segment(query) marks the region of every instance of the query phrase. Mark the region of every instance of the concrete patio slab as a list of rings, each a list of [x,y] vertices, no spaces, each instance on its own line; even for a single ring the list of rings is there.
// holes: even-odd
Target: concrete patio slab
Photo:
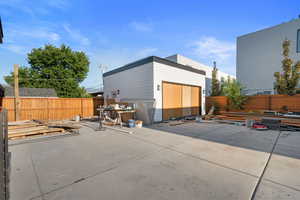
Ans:
[[[86,177],[108,170],[117,166],[124,162],[128,162],[135,159],[153,152],[159,150],[157,146],[146,144],[127,137],[121,134],[116,134],[115,132],[107,130],[109,135],[105,137],[101,137],[101,132],[90,133],[89,129],[82,129],[81,133],[83,137],[77,136],[76,137],[60,139],[53,141],[30,144],[31,148],[32,158],[41,183],[41,189],[43,193],[46,193],[74,182]]]
[[[174,149],[209,161],[232,169],[233,170],[237,170],[244,173],[249,174],[253,176],[259,177],[262,172],[269,155],[269,153],[247,149],[239,147],[231,146],[226,144],[222,144],[205,140],[199,140],[195,139],[195,140],[187,142],[174,148]]]
[[[300,192],[300,171],[299,173],[300,165],[300,133],[294,132],[283,132],[274,151],[272,158],[264,175],[263,180],[268,180],[280,184],[289,188],[292,188]]]
[[[26,146],[15,146],[13,147],[8,148],[10,149],[8,150],[12,152],[11,163],[11,169],[10,186],[11,184],[10,191],[10,199],[30,199],[36,196],[37,196],[41,195],[39,187],[40,187],[36,177],[37,177],[35,170],[32,164],[30,147]]]
[[[176,152],[164,149],[136,162],[128,163],[123,166],[83,181],[79,183],[46,195],[45,199],[49,200],[66,199],[78,200],[83,199],[95,200],[100,198],[103,199],[124,199],[137,200],[141,199],[145,200],[164,199],[180,200],[185,199],[193,200],[206,199],[221,199],[225,200],[244,199],[248,199],[256,183],[256,178],[229,170],[200,160],[192,157],[183,155]]]
[[[254,199],[257,200],[298,200],[300,196],[300,191],[297,191],[278,184],[275,184],[271,182],[266,181],[262,181]]]
[[[96,132],[92,127],[96,128],[98,124],[95,123],[91,126],[80,129],[80,135],[69,137],[60,137],[11,145],[9,149],[12,153],[12,178],[11,182],[12,200],[42,199],[46,200],[77,199],[120,199],[125,200],[142,199],[250,199],[250,198],[266,164],[278,132],[271,131],[259,132],[242,127],[223,124],[205,123],[188,123],[176,126],[170,126],[166,124],[156,124],[150,127],[131,129],[133,134],[109,130]],[[288,197],[285,199],[300,199],[298,178],[299,160],[299,133],[282,133],[269,164],[256,193],[255,199],[266,199]]]

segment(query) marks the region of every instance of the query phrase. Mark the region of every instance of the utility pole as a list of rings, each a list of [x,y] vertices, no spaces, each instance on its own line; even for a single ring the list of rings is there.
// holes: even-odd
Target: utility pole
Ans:
[[[107,69],[107,66],[103,64],[100,64],[99,67],[101,73],[102,83],[102,88],[104,86],[104,82],[103,75]],[[101,84],[100,87],[101,89]]]
[[[14,64],[14,88],[15,104],[15,120],[18,121],[20,120],[20,106],[19,89],[19,66],[18,64]]]

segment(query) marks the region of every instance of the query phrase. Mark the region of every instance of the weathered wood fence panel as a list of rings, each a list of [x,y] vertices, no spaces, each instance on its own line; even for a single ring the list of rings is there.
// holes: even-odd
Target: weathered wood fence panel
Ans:
[[[0,199],[7,200],[9,199],[9,189],[10,169],[10,154],[8,151],[8,136],[7,117],[7,111],[4,109],[0,109]]]
[[[227,97],[223,96],[215,96],[213,97],[206,97],[206,112],[208,113],[210,108],[211,108],[212,105],[217,104],[221,111],[222,110],[226,110],[226,107],[228,103],[227,101],[228,101]]]
[[[244,108],[245,111],[254,110],[269,110],[282,111],[285,106],[289,111],[300,112],[300,95],[289,96],[287,95],[259,95],[257,96],[249,96],[245,105]],[[216,104],[218,105],[221,111],[227,110],[225,109],[228,108],[228,104],[229,102],[227,97],[223,96],[218,96],[216,97],[206,97],[206,105],[207,109],[210,109],[211,105]]]
[[[96,109],[99,105],[103,105],[103,98],[21,98],[20,103],[20,120],[30,120],[34,119],[41,120],[57,120],[68,119],[72,118],[77,115],[79,115],[82,117],[89,117],[97,115]],[[15,105],[14,98],[2,98],[2,107],[8,109],[8,121],[15,121]]]

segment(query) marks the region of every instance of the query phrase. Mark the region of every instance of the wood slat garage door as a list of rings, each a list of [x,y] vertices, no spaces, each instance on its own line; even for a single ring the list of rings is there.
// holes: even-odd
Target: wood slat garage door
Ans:
[[[163,118],[164,120],[168,119],[172,117],[181,117],[182,115],[182,109],[181,111],[182,105],[182,87],[183,86],[170,83],[163,83]]]
[[[201,97],[200,99],[201,93],[201,88],[199,87],[191,87],[192,93],[192,100],[191,98],[192,102],[191,101],[192,110],[191,108],[192,115],[199,115],[201,104]]]
[[[192,114],[192,87],[183,85],[182,88],[182,115],[184,116],[188,116]]]
[[[201,99],[200,97],[201,93],[201,88],[196,86],[192,86],[173,83],[165,82],[163,82],[163,120],[167,120],[173,117],[177,118],[178,117],[193,115],[199,115],[199,110],[201,103]]]

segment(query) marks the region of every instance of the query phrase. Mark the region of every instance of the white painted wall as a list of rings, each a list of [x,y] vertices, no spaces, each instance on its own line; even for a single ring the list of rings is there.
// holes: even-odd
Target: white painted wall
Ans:
[[[123,99],[155,99],[156,103],[155,111],[154,116],[154,121],[162,121],[162,82],[165,81],[190,85],[201,86],[202,91],[201,92],[202,100],[201,98],[202,106],[202,114],[205,114],[205,94],[203,94],[203,90],[205,90],[205,76],[203,75],[181,69],[160,63],[154,62],[155,63],[150,63],[104,77],[104,97],[112,98],[111,91],[121,90],[118,98]],[[156,89],[159,84],[159,90]]]
[[[245,35],[241,36],[237,38],[237,77],[238,81],[242,83],[249,91],[250,94],[256,90],[254,89],[262,89],[263,92],[268,90],[273,92],[273,85],[275,80],[273,74],[278,71],[282,71],[281,67],[282,55],[282,44],[283,40],[287,39],[291,41],[290,57],[295,60],[300,60],[300,53],[296,53],[297,43],[297,30],[300,29],[300,19],[296,19],[289,22],[285,23],[269,28]]]
[[[197,69],[204,70],[206,73],[206,91],[205,89],[206,96],[209,96],[211,92],[211,87],[212,73],[213,67],[207,66],[203,64],[186,57],[178,54],[174,54],[176,55],[173,55],[165,58],[167,59],[177,63],[190,66]],[[228,77],[228,76],[232,79],[236,79],[236,77],[227,73],[226,73],[219,70],[218,69],[217,78],[220,82],[223,77],[226,81]]]
[[[153,99],[153,63],[147,63],[147,64],[140,66],[104,77],[104,97],[107,98],[107,97],[112,98],[111,92],[117,90],[121,90],[118,98],[123,99],[123,98],[138,99]]]
[[[203,90],[205,90],[205,76],[203,75],[188,71],[180,69],[159,63],[154,62],[154,68],[153,72],[154,72],[153,76],[154,80],[153,89],[154,93],[154,97],[156,100],[156,108],[154,116],[154,121],[161,121],[162,119],[162,83],[163,81],[167,81],[177,83],[186,84],[190,85],[201,86],[202,90],[201,92],[202,94],[202,100],[201,98],[202,106],[202,114],[205,114],[205,94],[203,94]],[[158,85],[159,85],[160,90],[156,90]]]

